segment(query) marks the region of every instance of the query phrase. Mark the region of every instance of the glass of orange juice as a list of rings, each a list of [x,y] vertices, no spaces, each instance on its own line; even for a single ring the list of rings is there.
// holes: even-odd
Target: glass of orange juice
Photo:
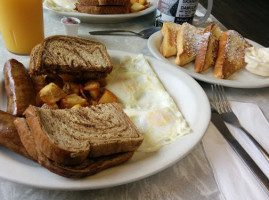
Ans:
[[[41,42],[44,38],[43,12],[42,4],[42,0],[0,0],[0,28],[2,37],[4,41],[6,47],[10,52],[18,54],[30,54],[32,48],[37,44]]]

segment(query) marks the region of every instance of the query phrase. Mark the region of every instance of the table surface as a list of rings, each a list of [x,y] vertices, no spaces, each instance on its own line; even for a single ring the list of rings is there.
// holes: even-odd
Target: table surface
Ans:
[[[150,200],[161,199],[197,199],[201,200],[206,199],[214,200],[223,198],[218,188],[211,169],[204,152],[202,144],[200,142],[187,156],[172,166],[159,173],[139,181],[111,188],[93,190],[79,191],[66,191],[50,190],[31,187],[11,182],[6,180],[0,179],[0,199],[10,200],[17,199],[25,200],[34,199],[70,199],[74,200],[87,199],[146,199]],[[154,13],[125,22],[117,24],[92,24],[82,23],[79,28],[79,36],[90,38],[101,41],[106,45],[108,49],[118,50],[135,53],[142,53],[147,56],[152,56],[147,46],[147,40],[136,37],[102,36],[90,36],[87,31],[94,30],[110,29],[115,28],[132,30],[137,32],[154,24]],[[230,100],[254,102],[258,104],[269,120],[269,105],[268,107],[269,92],[268,88],[256,89],[246,89],[226,88],[227,93]],[[65,34],[65,31],[60,22],[61,17],[50,13],[44,10],[45,36],[60,34]],[[0,38],[0,61],[2,68],[4,62],[10,58],[14,58],[22,61],[29,60],[29,56],[21,56],[12,54],[5,49],[2,38]],[[210,95],[210,84],[199,82],[205,91]],[[223,31],[227,29],[211,15],[209,22],[213,21],[219,25]],[[203,7],[199,6],[197,10],[204,11]]]

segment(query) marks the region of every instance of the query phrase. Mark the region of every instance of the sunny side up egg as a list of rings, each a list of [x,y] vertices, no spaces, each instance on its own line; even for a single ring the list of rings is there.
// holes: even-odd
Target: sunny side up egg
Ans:
[[[137,151],[148,152],[158,151],[160,148],[177,140],[184,135],[191,132],[191,130],[183,116],[172,98],[165,89],[144,56],[141,54],[133,59],[128,56],[124,57],[119,65],[114,67],[113,71],[107,78],[107,88],[115,94],[119,99],[119,101],[122,105],[125,112],[135,124],[144,137],[144,141]]]

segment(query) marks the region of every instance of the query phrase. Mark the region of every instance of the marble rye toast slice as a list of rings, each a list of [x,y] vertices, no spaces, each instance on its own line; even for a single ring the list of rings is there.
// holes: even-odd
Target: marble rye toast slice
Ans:
[[[49,74],[69,74],[81,76],[88,78],[105,78],[107,74],[111,72],[113,68],[113,64],[104,44],[100,42],[77,37],[61,35],[57,35],[46,38],[39,46],[34,47],[31,53],[30,60],[30,74],[38,75]]]
[[[104,156],[96,158],[88,158],[84,160],[81,164],[73,166],[67,165],[63,165],[56,162],[47,158],[39,149],[36,145],[30,129],[27,123],[25,118],[17,118],[14,122],[19,134],[21,140],[23,144],[30,156],[32,156],[32,159],[38,162],[42,166],[46,168],[52,172],[65,177],[70,178],[81,178],[87,176],[92,175],[106,169],[123,163],[129,160],[132,156],[134,152],[127,152],[115,154],[107,156]]]
[[[63,165],[77,165],[82,163],[89,157],[93,158],[103,156],[124,152],[134,151],[139,147],[143,140],[143,137],[129,118],[123,111],[121,107],[116,103],[109,103],[107,104],[99,104],[95,106],[79,108],[53,110],[30,106],[25,110],[26,119],[36,144],[41,153],[45,155],[49,159]]]

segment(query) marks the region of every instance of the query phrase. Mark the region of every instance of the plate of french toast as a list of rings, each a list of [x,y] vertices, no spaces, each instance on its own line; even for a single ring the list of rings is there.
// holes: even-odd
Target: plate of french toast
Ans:
[[[117,23],[126,21],[136,17],[142,16],[150,13],[154,11],[157,6],[157,2],[154,0],[45,0],[43,3],[43,7],[50,12],[57,15],[71,17],[78,17],[81,21],[91,23]]]
[[[210,83],[219,84],[229,87],[242,88],[252,88],[269,87],[269,77],[255,74],[246,69],[246,58],[245,60],[246,51],[251,48],[264,48],[264,47],[255,42],[245,38],[241,34],[234,30],[223,31],[215,24],[211,24],[205,28],[196,27],[188,23],[184,23],[181,25],[168,21],[163,24],[162,29],[151,36],[148,41],[148,46],[154,57],[167,62],[190,75],[194,78],[198,80]]]
[[[210,106],[206,95],[198,83],[190,76],[167,63],[145,55],[112,50],[107,50],[105,45],[98,41],[63,35],[55,35],[46,38],[32,49],[29,62],[12,59],[6,60],[1,76],[0,133],[0,177],[15,182],[41,188],[68,190],[93,189],[111,187],[136,181],[157,173],[176,163],[185,156],[199,143],[205,132],[210,121]]]

